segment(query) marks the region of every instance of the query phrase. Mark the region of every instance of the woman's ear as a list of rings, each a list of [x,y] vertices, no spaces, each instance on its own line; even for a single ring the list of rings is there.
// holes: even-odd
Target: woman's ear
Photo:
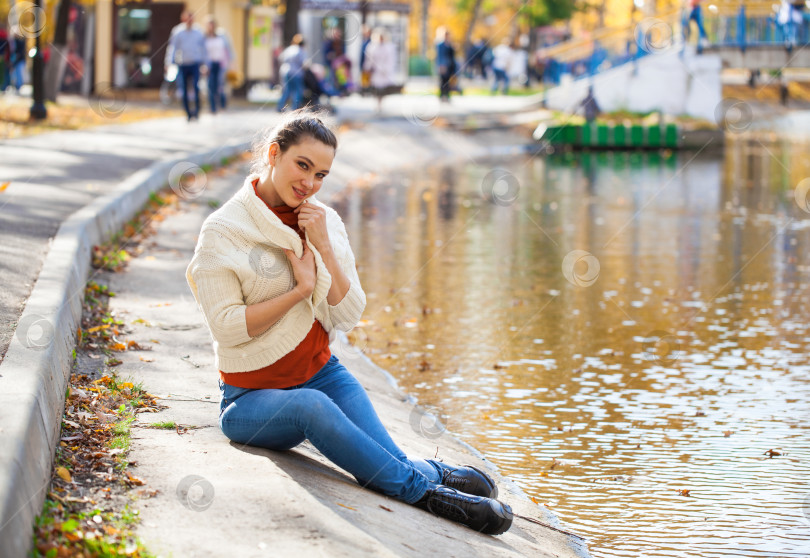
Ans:
[[[268,153],[268,160],[270,165],[272,166],[275,164],[277,156],[279,151],[279,147],[277,143],[273,143],[269,146]]]

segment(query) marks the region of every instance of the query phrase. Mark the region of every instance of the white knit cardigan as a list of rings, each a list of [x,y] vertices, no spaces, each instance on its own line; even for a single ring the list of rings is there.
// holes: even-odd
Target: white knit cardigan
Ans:
[[[300,258],[303,250],[303,242],[296,232],[281,221],[254,192],[252,181],[258,177],[250,174],[240,190],[220,208],[209,216],[203,224],[194,255],[186,270],[186,278],[211,333],[218,370],[226,373],[252,371],[271,364],[290,352],[306,337],[315,319],[320,322],[333,342],[337,330],[349,331],[357,324],[365,307],[366,300],[355,266],[355,261],[344,225],[337,212],[313,198],[307,201],[326,209],[328,235],[336,258],[350,282],[350,289],[337,305],[331,306],[326,299],[331,283],[331,276],[318,252],[307,238],[306,243],[314,255],[316,264],[316,286],[310,299],[300,301],[269,329],[254,338],[248,336],[245,314],[247,306],[280,296],[295,286],[292,267],[282,249],[290,249]]]

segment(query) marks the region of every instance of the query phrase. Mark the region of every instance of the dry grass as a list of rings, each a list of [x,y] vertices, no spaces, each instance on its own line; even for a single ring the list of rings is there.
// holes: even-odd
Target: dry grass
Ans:
[[[75,130],[104,125],[125,124],[150,119],[185,115],[180,107],[165,107],[156,103],[142,103],[128,102],[127,98],[98,100],[79,97],[67,97],[58,103],[46,103],[48,115],[46,119],[41,121],[31,120],[29,113],[32,102],[28,97],[0,96],[0,140],[60,130]]]

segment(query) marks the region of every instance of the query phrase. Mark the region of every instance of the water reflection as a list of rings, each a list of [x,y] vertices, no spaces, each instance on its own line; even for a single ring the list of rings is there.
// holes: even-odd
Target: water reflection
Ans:
[[[810,399],[808,309],[810,215],[797,205],[792,189],[810,174],[807,145],[750,139],[730,143],[722,160],[689,155],[607,153],[494,161],[424,170],[363,191],[350,191],[337,205],[348,227],[369,301],[362,335],[370,357],[394,374],[406,390],[448,416],[448,427],[481,450],[534,498],[551,508],[570,527],[589,538],[594,556],[804,556],[810,554],[808,403]]]

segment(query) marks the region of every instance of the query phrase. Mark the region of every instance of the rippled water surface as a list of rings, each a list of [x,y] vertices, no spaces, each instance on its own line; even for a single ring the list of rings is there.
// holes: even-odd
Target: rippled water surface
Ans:
[[[364,326],[354,333],[354,342],[423,403],[442,416],[451,430],[476,447],[542,505],[552,509],[568,528],[588,538],[593,556],[810,556],[810,309],[810,214],[793,193],[810,183],[810,146],[765,138],[730,143],[722,156],[598,154],[471,162],[396,176],[371,188],[350,190],[337,205],[348,226],[368,300]]]

